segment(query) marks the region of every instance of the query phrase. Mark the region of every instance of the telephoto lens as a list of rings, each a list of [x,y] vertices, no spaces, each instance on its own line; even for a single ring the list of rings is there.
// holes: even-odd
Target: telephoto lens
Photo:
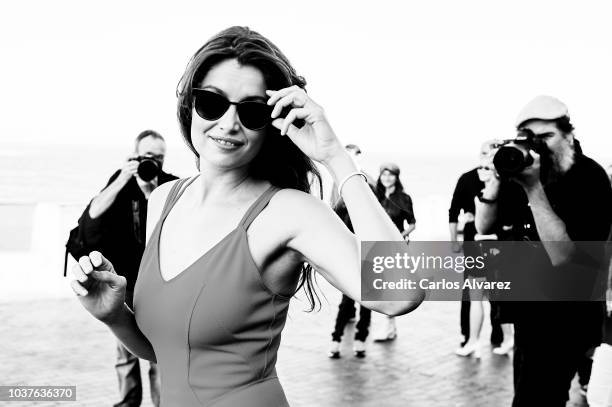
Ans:
[[[155,178],[155,177],[159,175],[161,168],[159,164],[154,158],[146,157],[139,157],[139,163],[137,171],[138,175],[143,181],[148,182]]]
[[[508,145],[500,148],[495,155],[493,159],[493,163],[500,177],[507,178],[519,174],[527,167],[533,163],[533,159],[527,148],[516,146],[518,145]]]
[[[533,158],[529,152],[534,146],[534,135],[532,131],[528,129],[523,129],[518,132],[516,139],[511,140],[507,140],[500,149],[496,153],[493,159],[493,163],[500,177],[505,178],[511,177],[520,173],[527,167],[533,164]]]

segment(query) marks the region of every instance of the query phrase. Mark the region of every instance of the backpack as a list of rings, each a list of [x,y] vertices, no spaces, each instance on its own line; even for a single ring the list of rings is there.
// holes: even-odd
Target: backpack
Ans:
[[[68,239],[65,246],[66,248],[65,255],[63,276],[66,277],[67,273],[68,257],[69,253],[77,262],[80,257],[88,255],[94,248],[90,246],[86,243],[83,224],[86,211],[90,209],[88,204],[87,206],[77,221],[78,225],[70,231]]]

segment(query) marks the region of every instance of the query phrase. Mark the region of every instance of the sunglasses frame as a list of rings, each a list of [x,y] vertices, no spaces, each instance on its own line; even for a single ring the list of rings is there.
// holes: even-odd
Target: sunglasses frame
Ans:
[[[271,123],[271,119],[270,115],[273,108],[264,102],[253,100],[249,100],[237,102],[230,101],[226,96],[208,89],[196,88],[192,88],[192,101],[193,107],[199,117],[205,120],[213,121],[221,118],[227,111],[231,105],[236,106],[239,122],[247,129],[255,131],[263,129]],[[198,93],[202,93],[204,92],[209,93],[223,99],[227,105],[218,117],[204,117],[196,106],[196,100]],[[240,111],[246,104],[256,104],[265,106],[268,116],[268,120],[260,127],[251,127],[245,124],[242,119]]]

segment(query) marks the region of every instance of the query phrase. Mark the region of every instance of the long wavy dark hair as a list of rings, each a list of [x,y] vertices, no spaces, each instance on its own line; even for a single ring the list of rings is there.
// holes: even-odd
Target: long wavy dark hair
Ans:
[[[379,202],[384,200],[385,198],[386,189],[384,185],[382,184],[381,179],[382,172],[381,172],[377,180],[376,187],[376,194],[379,201]],[[400,193],[404,191],[404,189],[403,185],[400,180],[399,175],[395,174],[396,176],[395,189],[393,194]]]
[[[306,83],[305,79],[298,75],[285,56],[273,43],[260,34],[246,27],[233,26],[214,36],[197,51],[190,60],[177,86],[177,114],[182,135],[188,147],[196,156],[199,170],[199,155],[193,145],[191,137],[191,125],[193,106],[192,89],[198,86],[211,68],[225,60],[234,59],[242,65],[256,67],[263,75],[267,89],[276,90],[295,85],[304,90]],[[249,166],[250,176],[256,179],[266,180],[279,188],[291,188],[310,193],[314,184],[318,185],[320,199],[323,195],[321,177],[313,161],[300,150],[289,138],[280,136],[280,131],[271,125],[267,125],[266,134],[261,149]],[[314,310],[317,303],[320,305],[319,297],[314,287],[314,276],[312,267],[306,263],[302,267],[299,283],[296,292],[303,287],[310,304],[310,311]]]

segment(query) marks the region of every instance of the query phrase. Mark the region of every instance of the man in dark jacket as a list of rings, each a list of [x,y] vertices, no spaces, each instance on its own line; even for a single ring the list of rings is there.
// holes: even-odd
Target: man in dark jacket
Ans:
[[[147,211],[147,201],[151,193],[156,187],[177,177],[162,171],[166,148],[165,141],[160,134],[152,130],[146,130],[139,134],[135,141],[135,151],[127,160],[121,169],[116,171],[110,178],[106,186],[91,202],[83,217],[84,237],[89,247],[94,247],[112,262],[117,273],[126,277],[127,282],[126,299],[128,306],[133,307],[133,292],[141,259],[145,248],[145,231]],[[116,369],[118,376],[121,401],[113,406],[118,407],[139,407],[142,400],[142,383],[140,373],[139,359],[128,351],[121,343],[117,343],[117,357]],[[157,365],[151,361],[149,373],[152,401],[155,406],[159,406],[160,382]]]
[[[514,240],[527,241],[522,247],[531,250],[532,256],[515,256],[507,267],[515,276],[515,281],[522,284],[519,296],[530,290],[539,295],[535,301],[512,302],[511,318],[515,328],[514,378],[515,393],[512,407],[529,406],[565,406],[571,382],[587,351],[601,342],[601,329],[604,312],[602,301],[588,301],[585,294],[592,293],[605,262],[603,254],[612,221],[612,190],[604,170],[594,161],[583,154],[574,133],[567,108],[561,101],[549,96],[539,96],[526,105],[516,121],[517,130],[530,136],[531,140],[522,170],[503,176],[501,160],[494,160],[497,171],[503,178],[490,177],[476,203],[476,228],[479,233],[487,233],[496,223],[513,235]],[[564,296],[553,296],[552,288],[570,289],[576,301],[559,301]],[[517,151],[516,143],[510,151]]]

